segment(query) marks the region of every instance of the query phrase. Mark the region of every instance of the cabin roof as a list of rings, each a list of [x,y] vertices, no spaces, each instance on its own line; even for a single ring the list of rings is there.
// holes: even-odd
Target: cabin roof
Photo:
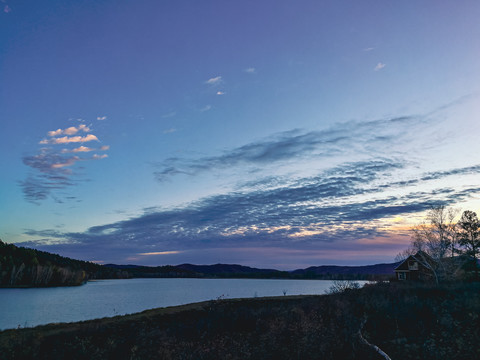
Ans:
[[[409,256],[394,269],[394,271],[400,271],[409,270],[408,265],[408,261],[411,260],[416,261],[422,266],[425,268],[430,268],[431,264],[435,263],[435,260],[425,252],[420,250],[416,254],[412,255]]]

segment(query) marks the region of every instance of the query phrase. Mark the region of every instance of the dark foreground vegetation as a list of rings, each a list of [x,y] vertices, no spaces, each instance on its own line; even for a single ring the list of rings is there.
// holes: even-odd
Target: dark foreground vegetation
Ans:
[[[377,345],[393,359],[480,359],[480,286],[476,283],[443,284],[438,286],[416,283],[384,283],[324,296],[305,296],[220,300],[146,311],[137,314],[68,324],[50,325],[0,332],[0,359],[382,359],[368,343]]]

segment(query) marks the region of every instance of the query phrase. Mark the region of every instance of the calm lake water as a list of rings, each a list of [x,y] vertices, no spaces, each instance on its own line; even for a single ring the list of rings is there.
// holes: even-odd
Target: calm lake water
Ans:
[[[324,294],[332,283],[331,281],[317,280],[209,279],[128,279],[126,280],[106,280],[92,281],[82,286],[72,287],[13,289],[0,289],[0,330],[21,327],[30,327],[42,324],[58,322],[71,322],[133,313],[153,308],[171,306],[222,298],[242,298],[270,296],[282,296],[285,289],[288,295],[309,294]]]

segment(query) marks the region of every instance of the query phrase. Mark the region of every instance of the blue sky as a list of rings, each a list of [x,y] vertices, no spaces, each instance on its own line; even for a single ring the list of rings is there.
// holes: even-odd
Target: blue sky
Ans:
[[[409,242],[409,227],[422,220],[429,207],[442,204],[465,210],[480,211],[479,112],[480,4],[476,1],[449,2],[341,1],[58,1],[0,1],[0,144],[0,236],[2,240],[100,263],[173,264],[188,262],[202,264],[219,262],[288,269],[324,264],[365,264],[391,261]]]

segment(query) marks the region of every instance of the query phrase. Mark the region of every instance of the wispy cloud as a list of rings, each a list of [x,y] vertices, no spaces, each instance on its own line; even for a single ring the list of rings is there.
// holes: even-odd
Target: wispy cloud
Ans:
[[[80,158],[76,156],[73,157],[69,158],[68,158],[63,161],[65,162],[58,162],[50,165],[52,169],[57,169],[74,165],[76,162],[80,160]]]
[[[210,105],[206,105],[198,110],[201,112],[205,112],[208,111],[212,109],[212,106]]]
[[[98,121],[102,121],[107,120],[107,116],[99,116],[96,118]]]
[[[173,133],[177,131],[178,130],[174,128],[170,128],[165,130],[164,129],[163,134],[168,134]]]
[[[76,156],[70,157],[61,156],[57,153],[51,151],[43,150],[38,155],[30,156],[25,156],[23,159],[24,164],[43,173],[49,173],[53,169],[54,169],[66,166],[63,164],[73,164],[80,159]]]
[[[161,251],[157,252],[154,252],[140,253],[136,255],[147,256],[166,255],[177,254],[182,253],[180,252],[182,251]]]
[[[170,118],[176,116],[176,111],[172,111],[170,112],[165,114],[160,117],[164,118]]]
[[[223,82],[223,80],[221,76],[219,76],[211,78],[204,82],[207,84],[212,85],[217,85]]]
[[[368,153],[383,148],[387,143],[391,148],[398,144],[404,144],[402,134],[409,131],[423,122],[421,117],[406,116],[408,117],[389,118],[365,122],[351,122],[339,124],[326,130],[308,132],[300,130],[287,131],[234,149],[224,151],[221,155],[209,157],[192,159],[184,158],[169,158],[157,164],[158,170],[154,172],[157,179],[163,181],[174,175],[181,174],[195,175],[199,173],[234,167],[240,165],[259,167],[288,162],[309,159],[331,158],[337,156],[348,156],[348,154]]]
[[[381,70],[386,67],[386,64],[380,62],[375,66],[374,71],[378,71]]]
[[[101,154],[103,155],[95,154],[91,157],[96,160],[101,159],[107,158],[109,156],[106,154]]]
[[[244,72],[251,74],[256,73],[256,69],[254,67],[250,67],[245,69],[244,68]]]
[[[98,148],[92,148],[84,146],[81,146],[77,148],[69,149],[63,149],[62,148],[61,153],[80,153],[84,152],[101,151],[106,151],[110,149],[110,146],[106,145],[105,145],[97,149]]]
[[[366,47],[368,48],[364,48],[363,51],[365,52],[369,52],[375,49],[372,47]]]
[[[217,91],[216,95],[225,95],[225,92],[223,91]]]

